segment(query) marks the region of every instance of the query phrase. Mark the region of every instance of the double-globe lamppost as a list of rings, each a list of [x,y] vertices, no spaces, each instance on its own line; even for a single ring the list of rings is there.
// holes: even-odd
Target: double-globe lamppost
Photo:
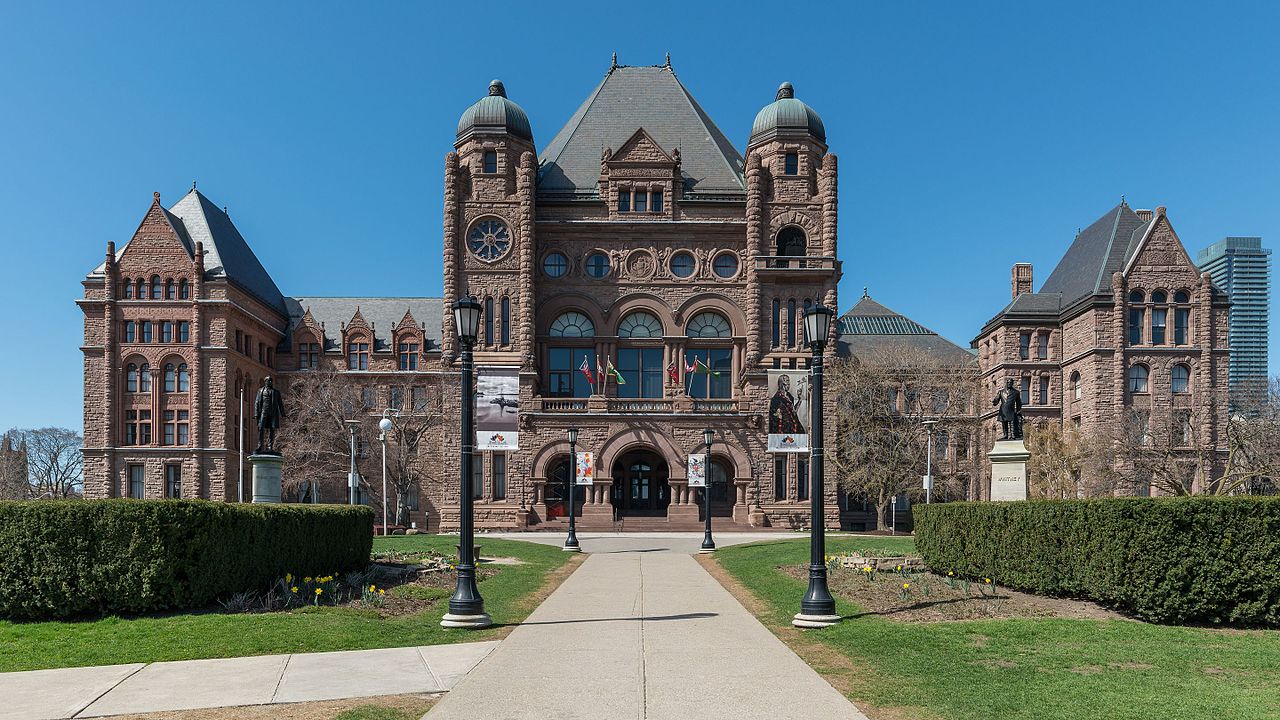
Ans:
[[[812,353],[811,366],[810,474],[811,519],[809,581],[807,590],[801,602],[801,612],[793,617],[793,625],[803,628],[829,627],[842,620],[835,610],[835,602],[828,588],[825,552],[823,406],[823,353],[830,330],[830,326],[834,311],[818,301],[804,316],[804,327]]]
[[[346,425],[350,434],[350,468],[348,476],[348,502],[353,505],[358,504],[358,488],[360,477],[357,466],[357,435],[361,424],[359,420],[347,420]]]
[[[390,416],[392,411],[389,409],[384,411],[382,418],[379,422],[379,437],[382,447],[382,534],[385,538],[388,534],[387,477],[387,434],[395,428]]]
[[[714,438],[714,430],[707,428],[702,431],[706,453],[704,461],[704,483],[702,490],[704,505],[704,537],[699,552],[708,553],[715,551],[716,547],[712,535],[711,506],[710,502],[711,464],[712,443]]]
[[[491,619],[484,609],[484,602],[477,587],[474,548],[474,497],[471,486],[475,438],[474,423],[474,366],[473,351],[480,325],[482,306],[474,297],[467,296],[456,301],[452,306],[458,338],[462,346],[461,359],[461,440],[460,477],[460,538],[456,588],[448,603],[448,611],[441,620],[441,626],[448,628],[482,628],[493,624]]]
[[[931,503],[931,497],[933,484],[932,471],[933,436],[934,428],[938,422],[937,420],[926,420],[922,422],[926,430],[927,436],[926,471],[923,481],[924,488],[926,492],[926,504]]]
[[[575,489],[577,482],[577,461],[576,444],[578,433],[578,427],[569,427],[567,432],[570,448],[569,470],[566,475],[566,499],[569,522],[568,533],[562,550],[566,552],[581,552],[580,545],[576,535],[575,514]]]

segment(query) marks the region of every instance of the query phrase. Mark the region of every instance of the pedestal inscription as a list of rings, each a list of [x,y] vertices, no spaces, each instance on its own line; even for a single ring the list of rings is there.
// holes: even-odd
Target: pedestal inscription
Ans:
[[[1026,500],[1028,496],[1028,489],[1026,463],[1030,456],[1022,440],[998,440],[988,455],[991,465],[991,482],[989,498],[993,501],[1007,501]]]
[[[252,467],[253,503],[281,503],[281,498],[283,457],[277,454],[252,454],[248,459]]]

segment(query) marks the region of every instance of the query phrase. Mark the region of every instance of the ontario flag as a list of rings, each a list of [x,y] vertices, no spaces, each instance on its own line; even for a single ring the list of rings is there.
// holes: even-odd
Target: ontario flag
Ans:
[[[627,383],[622,375],[613,364],[610,357],[607,361],[607,366],[606,371],[607,375],[612,376],[618,385],[623,385]]]
[[[596,379],[590,367],[587,357],[584,357],[581,365],[579,369],[581,373],[585,376],[589,384],[594,385],[596,384]]]

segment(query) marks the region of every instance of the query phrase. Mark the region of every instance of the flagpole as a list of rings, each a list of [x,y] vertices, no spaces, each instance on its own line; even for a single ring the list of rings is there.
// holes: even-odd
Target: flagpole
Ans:
[[[239,457],[238,464],[238,502],[243,502],[244,453],[244,415],[245,411],[244,402],[244,387],[241,383],[240,394],[240,400],[239,426],[238,430],[239,436],[237,444]]]

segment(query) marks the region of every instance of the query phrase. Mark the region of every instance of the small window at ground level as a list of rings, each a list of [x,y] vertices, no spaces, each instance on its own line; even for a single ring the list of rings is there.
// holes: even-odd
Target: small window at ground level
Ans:
[[[181,466],[177,465],[165,465],[166,493],[166,497],[172,499],[177,499],[181,497]]]
[[[784,174],[793,176],[798,174],[798,153],[786,153],[784,164]]]
[[[145,468],[141,465],[128,465],[128,497],[142,499],[145,494]]]

